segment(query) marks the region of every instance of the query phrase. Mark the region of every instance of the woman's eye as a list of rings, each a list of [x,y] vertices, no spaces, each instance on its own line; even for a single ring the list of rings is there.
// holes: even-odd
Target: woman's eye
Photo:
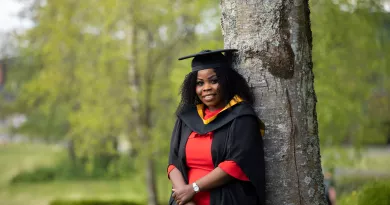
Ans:
[[[198,86],[202,86],[203,84],[203,82],[201,81],[199,81],[195,84]]]
[[[211,81],[212,84],[217,84],[218,82],[218,80],[216,79],[214,79],[212,80]]]

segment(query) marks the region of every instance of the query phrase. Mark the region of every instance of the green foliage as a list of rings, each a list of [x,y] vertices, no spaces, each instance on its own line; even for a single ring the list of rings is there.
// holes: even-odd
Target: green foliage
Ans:
[[[388,23],[390,19],[390,15],[379,6],[379,1],[358,1],[354,3],[350,1],[320,1],[311,1],[311,13],[313,37],[313,54],[314,70],[316,78],[315,87],[318,99],[317,111],[318,115],[321,144],[326,145],[351,144],[357,146],[364,144],[384,144],[389,134],[387,122],[390,118],[388,110],[390,106],[390,85],[388,80],[390,73],[388,67],[390,59],[388,54],[390,50],[390,40]]]
[[[13,90],[16,100],[9,107],[9,115],[20,113],[27,117],[27,122],[13,131],[42,142],[68,144],[68,159],[78,166],[70,171],[67,166],[58,166],[52,169],[38,169],[30,173],[22,173],[14,181],[43,180],[51,179],[54,172],[54,179],[67,179],[82,176],[87,179],[96,176],[112,177],[125,176],[131,172],[121,163],[116,164],[119,153],[123,153],[131,167],[137,167],[140,173],[145,172],[145,165],[152,160],[159,167],[166,162],[171,131],[175,119],[174,112],[177,103],[179,83],[190,70],[188,62],[180,64],[176,59],[186,53],[191,53],[207,48],[222,47],[221,35],[216,26],[207,27],[206,24],[218,25],[217,2],[203,0],[197,1],[173,1],[168,0],[124,1],[110,0],[100,1],[90,0],[48,1],[44,3],[34,0],[29,14],[35,25],[20,36],[20,58],[25,59],[34,59],[34,63],[15,66],[13,70],[31,70],[32,75],[26,77],[11,72],[9,78],[19,86]],[[157,181],[138,187],[157,186]],[[165,174],[165,167],[153,175]],[[129,144],[128,149],[122,149],[123,141]],[[206,30],[211,33],[201,33]],[[164,186],[164,191],[170,189]],[[169,196],[165,191],[163,196]]]
[[[356,191],[353,191],[350,195],[346,196],[339,200],[340,205],[389,205],[390,203],[390,181],[374,181],[376,182],[372,182],[365,185],[360,189]]]
[[[170,0],[154,1],[118,1],[110,0],[98,2],[91,0],[83,1],[50,1],[43,4],[32,4],[30,16],[35,22],[35,26],[20,35],[20,56],[10,70],[6,88],[13,93],[16,99],[12,104],[6,104],[7,114],[21,113],[27,116],[27,122],[13,131],[48,143],[69,142],[75,144],[68,152],[76,160],[86,161],[83,165],[91,172],[104,160],[102,155],[116,155],[118,150],[117,142],[121,135],[131,144],[132,152],[141,158],[152,155],[159,160],[166,157],[172,125],[175,119],[173,115],[177,100],[177,91],[183,75],[190,70],[187,62],[184,70],[176,59],[185,52],[192,53],[193,45],[197,43],[196,51],[206,48],[214,48],[218,39],[218,46],[222,45],[220,32],[216,26],[207,29],[209,33],[196,33],[200,25],[210,24],[210,18],[214,19],[210,25],[218,25],[217,13],[216,4],[205,0],[192,2],[176,1],[173,5]],[[208,19],[201,18],[198,13],[205,13]],[[176,73],[182,76],[176,79]]]
[[[15,184],[13,183],[28,182],[46,182],[54,180],[56,176],[56,172],[57,170],[53,168],[49,168],[43,167],[32,171],[24,172],[20,173],[13,177],[10,181],[10,183]]]
[[[142,205],[142,204],[134,202],[121,200],[101,201],[103,200],[52,200],[54,201],[50,202],[50,205]]]

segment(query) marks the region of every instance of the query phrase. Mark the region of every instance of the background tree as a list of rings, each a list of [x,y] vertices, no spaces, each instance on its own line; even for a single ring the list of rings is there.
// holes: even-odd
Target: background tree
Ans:
[[[164,157],[167,152],[171,129],[174,119],[173,115],[175,106],[177,82],[170,76],[185,74],[188,70],[179,68],[176,59],[180,52],[185,51],[191,43],[198,41],[197,26],[207,20],[198,15],[205,10],[215,10],[215,4],[204,1],[189,2],[179,0],[173,1],[109,1],[45,1],[36,0],[31,2],[27,13],[36,25],[21,36],[20,59],[29,59],[34,63],[15,66],[11,75],[15,78],[19,71],[34,71],[32,75],[17,78],[19,83],[17,99],[10,107],[10,112],[26,114],[27,120],[20,129],[14,131],[47,143],[68,143],[69,156],[75,164],[82,164],[88,173],[101,168],[109,175],[112,170],[117,171],[115,162],[118,155],[118,145],[123,138],[131,144],[131,154],[126,155],[130,164],[145,167],[138,172],[145,173],[149,205],[158,203],[155,166],[159,167],[166,162]],[[182,70],[173,73],[176,68]],[[169,193],[169,188],[164,193]]]
[[[235,57],[235,68],[246,77],[256,96],[255,108],[259,116],[266,123],[265,148],[267,191],[267,204],[325,204],[323,181],[323,176],[321,172],[320,154],[316,110],[316,99],[314,88],[311,53],[312,47],[312,36],[310,28],[309,6],[307,0],[289,1],[252,1],[222,0],[222,29],[226,48],[236,48],[240,50]]]
[[[318,98],[318,117],[320,122],[319,127],[322,146],[328,146],[344,144],[359,147],[372,144],[384,144],[388,136],[386,121],[389,119],[388,110],[390,99],[390,87],[389,83],[390,71],[388,67],[390,59],[387,54],[390,50],[389,44],[390,38],[389,34],[390,29],[389,25],[390,19],[389,13],[383,10],[383,6],[381,1],[330,1],[311,1],[313,38],[315,42],[313,48],[314,71],[316,75],[315,85]]]

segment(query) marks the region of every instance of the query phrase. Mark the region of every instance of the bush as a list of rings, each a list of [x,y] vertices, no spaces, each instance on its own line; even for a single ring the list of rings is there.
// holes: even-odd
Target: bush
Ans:
[[[127,201],[121,200],[104,201],[100,200],[55,200],[51,202],[50,201],[50,205],[142,205],[142,204],[134,202]]]
[[[12,184],[16,183],[31,182],[46,182],[56,180],[69,180],[92,179],[117,179],[121,178],[128,177],[134,172],[134,168],[129,162],[128,158],[124,157],[120,157],[114,161],[106,167],[100,166],[94,166],[92,170],[87,170],[86,166],[78,161],[74,163],[67,159],[60,160],[56,166],[52,167],[39,167],[31,171],[23,171],[19,173],[11,179],[10,183]]]
[[[56,172],[53,168],[49,168],[43,167],[44,168],[39,168],[33,171],[27,172],[22,172],[18,174],[11,179],[11,183],[28,182],[45,182],[54,180],[56,177]]]

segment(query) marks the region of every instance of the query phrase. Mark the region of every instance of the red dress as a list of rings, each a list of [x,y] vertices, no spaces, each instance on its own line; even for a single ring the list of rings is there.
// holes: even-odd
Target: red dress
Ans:
[[[211,146],[213,135],[212,131],[204,135],[203,135],[193,132],[190,135],[186,145],[186,159],[188,170],[189,184],[193,184],[192,183],[206,175],[214,169],[214,165],[212,159],[211,150]],[[247,177],[242,171],[240,167],[233,161],[224,161],[217,166],[230,175],[240,180],[249,181]],[[206,191],[201,191],[194,196],[193,201],[198,205],[210,205],[210,192]],[[211,112],[207,109],[205,109],[205,113],[204,120],[212,117],[218,114],[222,109]],[[168,168],[168,175],[175,167],[171,164]]]

